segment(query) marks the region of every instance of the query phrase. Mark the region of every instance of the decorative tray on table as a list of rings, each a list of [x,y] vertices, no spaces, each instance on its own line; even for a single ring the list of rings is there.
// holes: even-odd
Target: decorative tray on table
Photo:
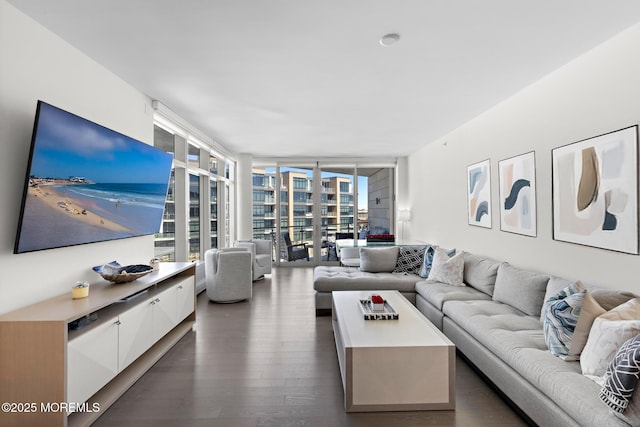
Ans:
[[[370,299],[361,299],[358,304],[363,314],[364,320],[399,320],[399,315],[387,301],[384,302],[380,310],[374,310],[374,305]]]

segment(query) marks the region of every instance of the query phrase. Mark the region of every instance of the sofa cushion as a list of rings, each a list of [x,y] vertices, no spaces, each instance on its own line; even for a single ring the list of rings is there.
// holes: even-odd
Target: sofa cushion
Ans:
[[[498,268],[501,263],[487,258],[465,252],[464,259],[464,282],[468,285],[481,291],[488,295],[493,295]]]
[[[600,377],[604,374],[609,363],[625,341],[640,333],[640,299],[635,298],[603,314],[594,320],[587,342],[582,353],[580,362],[583,374]]]
[[[490,336],[501,331],[517,332],[520,337],[519,346],[538,349],[548,353],[541,324],[536,317],[525,315],[519,310],[509,305],[488,299],[489,300],[444,301],[443,308],[444,313],[486,347],[499,356],[506,344]]]
[[[580,282],[575,282],[546,301],[544,306],[545,314],[543,321],[545,340],[551,353],[565,360],[578,360],[585,345],[594,319],[605,312]]]
[[[547,349],[538,315],[526,316],[520,311],[508,305],[493,301],[448,301],[444,303],[444,314],[474,337],[480,343],[511,367],[528,382],[532,384],[562,408],[576,421],[576,425],[624,425],[608,412],[598,397],[599,386],[581,374],[579,361],[566,362],[552,355]]]
[[[549,276],[516,268],[507,263],[502,263],[498,268],[493,296],[493,300],[510,305],[529,315],[539,316],[542,308],[547,284],[549,280]]]
[[[314,289],[319,292],[330,292],[336,290],[396,290],[407,293],[415,293],[415,283],[422,279],[416,275],[408,275],[389,273],[370,273],[361,271],[355,268],[345,267],[319,266],[314,269]]]
[[[464,252],[459,253],[451,257],[448,254],[444,249],[437,247],[435,253],[431,270],[429,273],[428,280],[444,283],[455,286],[464,286],[463,278],[464,266]]]
[[[366,247],[360,248],[360,270],[364,272],[376,273],[383,272],[392,272],[395,268],[398,256],[399,249],[396,245],[391,247],[379,248],[368,248]]]
[[[395,268],[393,271],[394,273],[417,274],[419,273],[422,266],[425,253],[426,246],[400,246]]]
[[[420,294],[422,297],[439,310],[442,310],[444,302],[454,300],[491,300],[490,296],[478,290],[471,287],[452,286],[447,284],[430,281],[418,281],[415,286],[416,293]]]

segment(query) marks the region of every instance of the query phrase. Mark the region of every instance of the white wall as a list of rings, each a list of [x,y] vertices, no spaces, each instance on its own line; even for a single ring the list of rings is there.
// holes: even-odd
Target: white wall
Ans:
[[[153,142],[153,120],[150,100],[100,65],[68,44],[4,1],[0,0],[0,142],[2,146],[0,161],[0,193],[2,197],[0,223],[0,314],[70,290],[77,280],[97,281],[100,277],[91,270],[92,266],[115,260],[125,264],[146,263],[153,255],[153,236],[149,236],[15,255],[13,252],[37,99],[42,100],[149,144]]]
[[[640,257],[552,240],[551,171],[551,152],[553,148],[637,124],[640,117],[640,23],[592,50],[441,139],[430,144],[409,158],[411,221],[411,238],[457,248],[507,261],[519,267],[546,272],[570,279],[581,279],[588,283],[640,293]],[[498,199],[498,161],[534,150],[536,155],[538,234],[536,238],[501,232]],[[488,158],[491,160],[492,190],[492,230],[467,225],[466,166]]]

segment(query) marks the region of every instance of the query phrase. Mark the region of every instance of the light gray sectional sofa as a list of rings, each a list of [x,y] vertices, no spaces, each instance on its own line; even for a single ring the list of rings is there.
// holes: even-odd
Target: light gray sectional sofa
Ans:
[[[427,281],[416,275],[403,275],[388,273],[364,273],[357,270],[337,267],[316,267],[316,303],[325,308],[327,297],[330,311],[330,290],[372,289],[399,289],[415,301],[416,307],[454,342],[458,350],[535,423],[542,426],[640,426],[640,393],[635,393],[633,401],[622,416],[616,416],[598,397],[600,386],[582,374],[579,361],[564,361],[550,353],[545,342],[540,313],[545,299],[572,283],[566,280],[516,268],[510,264],[464,253],[464,286],[455,286]],[[633,298],[634,294],[601,289],[590,289],[591,295],[607,311]]]
[[[335,290],[397,290],[415,306],[416,300],[416,282],[425,279],[413,274],[409,275],[392,273],[394,269],[398,255],[398,247],[391,247],[387,248],[378,248],[371,250],[361,251],[360,263],[361,267],[344,267],[318,266],[314,270],[315,307],[317,316],[330,314],[332,306],[331,292]]]
[[[335,290],[397,290],[414,305],[416,304],[416,283],[423,279],[419,276],[415,275],[405,275],[386,272],[374,273],[361,271],[357,268],[351,267],[341,267],[322,266],[314,268],[314,281],[316,316],[331,314],[332,305],[331,292]]]

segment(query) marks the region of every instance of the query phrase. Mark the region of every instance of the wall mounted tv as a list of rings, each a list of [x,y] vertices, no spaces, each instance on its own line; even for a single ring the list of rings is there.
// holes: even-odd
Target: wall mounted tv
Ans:
[[[44,102],[38,101],[14,253],[20,253],[153,234],[160,230],[172,165],[172,155]]]

